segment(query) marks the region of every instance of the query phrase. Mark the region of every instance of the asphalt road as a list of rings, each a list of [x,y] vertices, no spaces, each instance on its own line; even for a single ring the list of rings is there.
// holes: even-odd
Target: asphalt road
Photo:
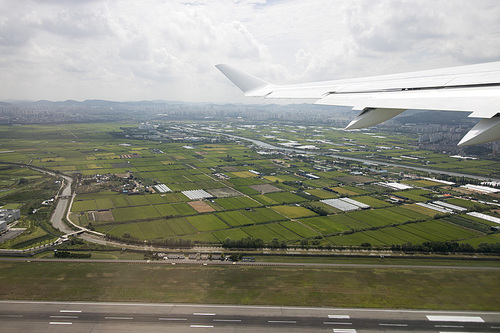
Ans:
[[[434,311],[366,309],[277,307],[254,306],[149,304],[117,303],[57,302],[0,301],[0,332],[25,331],[50,332],[158,332],[195,332],[208,330],[214,332],[335,332],[339,333],[372,332],[500,332],[500,312]]]

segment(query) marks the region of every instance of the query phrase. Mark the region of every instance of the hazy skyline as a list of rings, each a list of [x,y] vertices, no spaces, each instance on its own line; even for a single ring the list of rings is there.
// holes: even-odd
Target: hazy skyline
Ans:
[[[382,74],[500,60],[500,3],[496,0],[459,0],[383,1],[361,0],[255,1],[154,1],[58,1],[16,1],[0,0],[0,68],[1,72],[0,99],[63,100],[107,99],[121,101],[158,99],[203,102],[259,102],[263,101],[245,98],[213,65],[227,63],[275,83],[290,83]]]

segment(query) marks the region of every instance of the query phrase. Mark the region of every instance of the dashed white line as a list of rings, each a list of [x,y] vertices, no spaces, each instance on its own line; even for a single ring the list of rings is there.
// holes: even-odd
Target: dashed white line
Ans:
[[[214,326],[208,325],[190,325],[191,328],[214,328]]]
[[[116,320],[133,320],[133,317],[105,317],[105,319]]]
[[[76,319],[79,317],[77,316],[67,316],[61,315],[57,316],[59,315],[53,315],[55,316],[50,316],[50,318],[63,318],[72,319]]]
[[[453,325],[435,325],[436,328],[462,328],[465,326]]]
[[[235,319],[213,319],[214,322],[240,322],[243,320]]]
[[[269,320],[268,323],[277,323],[292,324],[296,324],[296,321],[283,321],[273,320]]]
[[[159,318],[159,320],[168,321],[187,321],[187,319],[185,318]]]
[[[475,316],[452,316],[432,315],[427,315],[428,320],[430,321],[457,322],[479,322],[484,323],[484,321],[481,317]]]
[[[333,329],[333,332],[336,333],[355,333],[357,332],[356,329]]]
[[[217,314],[213,313],[193,313],[193,315],[198,316],[214,316]]]
[[[72,322],[51,322],[48,324],[53,325],[72,325]]]
[[[60,313],[80,313],[83,311],[79,310],[60,310]]]
[[[336,325],[352,325],[352,323],[348,322],[323,322],[323,324],[329,325],[327,324]]]
[[[328,315],[328,318],[331,319],[350,319],[350,316],[348,315]]]
[[[384,323],[380,323],[379,326],[386,326],[401,327],[406,327],[409,325],[405,324],[400,324]]]

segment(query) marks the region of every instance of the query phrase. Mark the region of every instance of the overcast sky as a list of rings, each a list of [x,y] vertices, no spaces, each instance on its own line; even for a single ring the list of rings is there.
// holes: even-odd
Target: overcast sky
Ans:
[[[234,1],[198,0],[111,0],[107,1],[63,0],[28,1],[20,0],[0,0],[0,99],[59,100],[101,99],[123,101],[158,99],[203,102],[254,102],[241,94],[213,65],[227,63],[274,83],[294,83],[400,72],[500,60],[500,0],[306,0]]]

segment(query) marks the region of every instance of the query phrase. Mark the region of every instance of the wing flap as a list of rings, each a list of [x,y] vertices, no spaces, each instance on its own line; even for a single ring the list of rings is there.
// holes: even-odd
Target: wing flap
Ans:
[[[362,93],[338,93],[330,94],[315,102],[315,104],[352,106],[357,109],[372,108],[413,109],[451,111],[464,111],[473,112],[471,116],[482,118],[490,118],[497,114],[500,110],[500,87],[492,87],[488,88],[446,89],[404,91],[390,92]]]

